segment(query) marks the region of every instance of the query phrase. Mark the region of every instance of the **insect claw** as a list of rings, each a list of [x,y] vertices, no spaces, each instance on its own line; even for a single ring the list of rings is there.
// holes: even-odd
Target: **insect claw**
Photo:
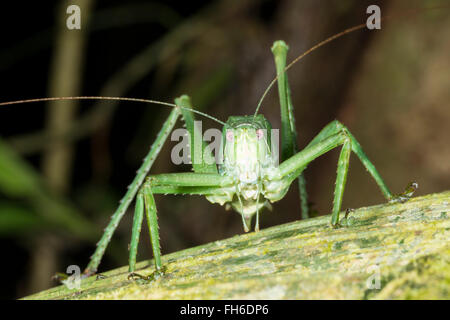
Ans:
[[[355,210],[351,208],[347,208],[346,211],[344,218],[345,219],[347,219],[349,214],[355,211]]]
[[[139,279],[144,280],[148,280],[146,276],[143,276],[137,273],[133,272],[129,274],[127,278],[129,280],[137,280]]]
[[[67,274],[58,272],[59,273],[55,273],[51,278],[51,279],[60,283],[68,278],[68,275]]]
[[[130,273],[127,278],[128,280],[132,280],[136,281],[137,280],[152,281],[160,278],[165,275],[166,269],[163,265],[163,267],[159,269],[156,269],[153,273],[148,276],[144,276],[134,272]]]
[[[349,227],[354,224],[355,220],[355,218],[351,216],[349,218],[349,214],[354,212],[355,210],[356,209],[348,208],[347,207],[344,218],[339,222],[338,226],[340,227],[344,226],[345,227]]]
[[[341,228],[343,226],[338,222],[335,224],[331,224],[332,228],[335,229]]]
[[[404,203],[410,199],[413,195],[415,191],[416,191],[418,187],[418,183],[416,182],[412,182],[408,184],[404,192],[393,196],[392,199],[389,200],[389,203],[398,203],[396,202]]]
[[[106,276],[101,274],[97,274],[96,276],[96,280],[100,280],[105,279],[108,277]]]

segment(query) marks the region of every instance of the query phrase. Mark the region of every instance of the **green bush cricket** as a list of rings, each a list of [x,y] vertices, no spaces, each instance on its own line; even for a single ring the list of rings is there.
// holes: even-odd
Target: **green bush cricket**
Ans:
[[[287,76],[287,70],[307,54],[333,40],[353,31],[365,28],[364,23],[337,34],[321,42],[293,60],[290,64],[286,64],[288,47],[284,41],[274,41],[272,48],[277,75],[263,94],[254,114],[249,116],[231,116],[225,123],[211,116],[194,109],[188,96],[184,95],[176,99],[174,104],[145,99],[112,97],[61,97],[34,99],[0,103],[0,106],[39,101],[97,99],[152,103],[171,107],[172,111],[164,123],[128,190],[111,218],[84,273],[85,277],[95,274],[107,247],[115,230],[131,203],[135,199],[135,207],[131,240],[129,248],[129,267],[130,277],[151,279],[164,273],[160,250],[157,211],[153,194],[176,194],[203,195],[212,203],[230,206],[241,215],[243,226],[246,232],[250,230],[252,218],[256,218],[254,230],[259,231],[259,214],[263,207],[280,200],[284,197],[294,180],[298,180],[302,218],[308,218],[307,196],[303,172],[311,161],[337,147],[341,147],[337,168],[337,174],[331,218],[331,226],[339,227],[339,218],[349,165],[350,153],[354,152],[375,181],[386,199],[390,201],[407,201],[413,194],[417,186],[416,182],[409,184],[405,192],[399,195],[393,195],[374,166],[363,151],[359,143],[344,125],[336,120],[324,127],[319,133],[303,150],[299,151],[296,142],[297,135]],[[154,161],[181,115],[191,139],[190,146],[193,172],[148,175]],[[274,150],[270,140],[265,133],[271,129],[271,125],[262,114],[258,114],[262,101],[275,82],[277,82],[281,113],[281,133],[282,141],[280,166],[274,159]],[[194,124],[194,113],[210,118],[223,125],[222,144],[223,164],[217,165],[214,161],[207,144],[196,142],[196,137],[200,134]],[[148,224],[156,271],[150,277],[143,277],[135,273],[138,244],[145,213]]]

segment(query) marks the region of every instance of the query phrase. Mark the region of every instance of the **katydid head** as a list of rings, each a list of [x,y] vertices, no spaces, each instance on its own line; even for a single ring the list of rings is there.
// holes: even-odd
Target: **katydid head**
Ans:
[[[234,210],[241,214],[244,228],[246,232],[250,230],[251,221],[253,216],[259,212],[264,206],[268,206],[268,200],[263,193],[268,190],[266,187],[268,182],[267,177],[272,174],[277,164],[277,156],[278,150],[272,150],[272,144],[271,140],[272,132],[271,126],[269,122],[262,114],[255,116],[234,116],[230,117],[223,128],[222,137],[222,144],[223,160],[219,167],[219,172],[224,175],[234,178],[234,185],[236,189],[233,195],[228,198],[228,195],[221,199],[209,197],[212,202],[219,202],[224,200],[229,203]],[[277,185],[274,193],[278,194],[285,193],[285,191]],[[259,226],[257,221],[255,229]]]
[[[256,183],[261,174],[261,169],[265,168],[272,165],[270,135],[271,125],[262,114],[255,117],[251,116],[233,116],[229,118],[226,124],[223,128],[223,136],[222,140],[223,152],[223,163],[220,168],[220,172],[225,172],[233,176],[239,181],[245,183]]]

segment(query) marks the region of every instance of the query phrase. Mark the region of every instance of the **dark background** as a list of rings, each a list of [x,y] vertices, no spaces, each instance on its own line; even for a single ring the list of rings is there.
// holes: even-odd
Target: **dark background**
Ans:
[[[265,89],[276,74],[270,48],[274,40],[283,39],[290,45],[289,61],[320,41],[351,26],[365,22],[367,5],[379,4],[383,16],[394,15],[394,19],[383,21],[381,30],[353,32],[317,50],[294,66],[289,72],[300,147],[304,146],[330,121],[337,118],[349,127],[394,193],[401,192],[409,181],[418,181],[420,194],[443,191],[450,187],[449,94],[450,9],[446,8],[410,13],[412,9],[447,5],[448,1],[274,0],[221,0],[205,2],[149,1],[83,1],[66,2],[14,2],[2,5],[0,16],[0,101],[52,96],[101,95],[147,98],[170,102],[182,93],[189,94],[198,108],[224,121],[231,115],[251,114]],[[0,297],[8,299],[22,297],[57,284],[50,277],[72,264],[86,266],[104,227],[132,179],[169,111],[166,107],[131,103],[104,103],[81,101],[74,103],[41,103],[0,106],[0,229],[2,283]],[[243,233],[240,216],[200,197],[157,196],[162,251],[167,253]],[[310,200],[317,214],[329,214],[331,207],[338,151],[333,151],[310,164],[305,174]],[[385,201],[376,185],[356,158],[352,157],[343,208],[372,205]],[[104,271],[127,264],[132,215],[131,207],[116,232],[98,271]],[[272,212],[266,211],[261,216],[262,228],[300,219],[298,190],[295,183],[285,199],[275,204]],[[175,166],[170,163],[170,141],[164,148],[152,169],[153,173],[189,171],[189,166]],[[279,105],[276,90],[272,90],[263,104],[262,111],[275,128],[279,128]],[[82,17],[82,31],[68,31],[65,27],[66,9],[69,4],[80,4]],[[144,225],[138,260],[152,258],[148,234]],[[203,119],[203,129],[217,126],[213,122]]]

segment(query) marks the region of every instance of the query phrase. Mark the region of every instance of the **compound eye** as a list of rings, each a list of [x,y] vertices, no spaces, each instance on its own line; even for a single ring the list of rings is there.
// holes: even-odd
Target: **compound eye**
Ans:
[[[257,131],[256,129],[256,133],[258,140],[262,139],[264,135],[264,133],[262,129],[258,129]]]
[[[231,130],[227,130],[226,135],[226,137],[227,141],[231,141],[229,142],[233,141],[234,135],[233,131]]]

